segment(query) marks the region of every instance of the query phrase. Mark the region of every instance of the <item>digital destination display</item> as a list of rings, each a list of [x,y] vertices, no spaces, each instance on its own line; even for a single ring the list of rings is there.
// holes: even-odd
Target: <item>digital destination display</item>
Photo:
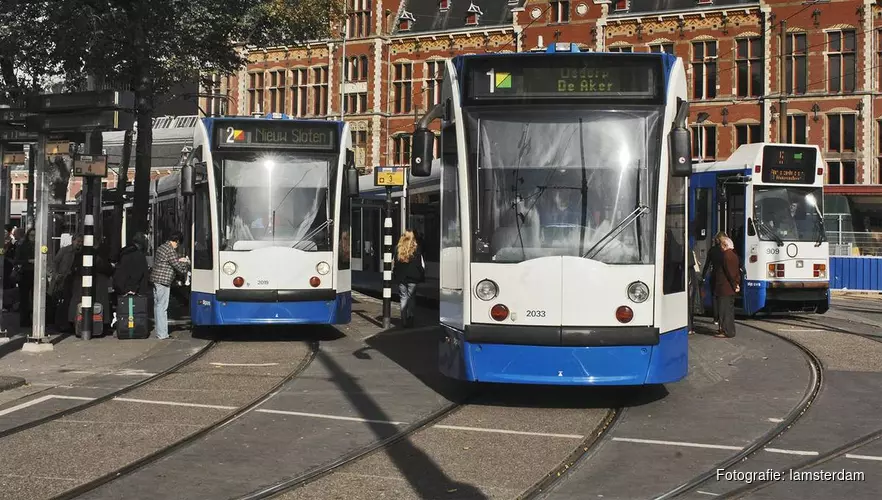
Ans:
[[[231,148],[257,148],[261,147],[272,148],[334,151],[338,146],[338,132],[337,125],[333,123],[308,123],[291,121],[250,120],[246,121],[215,121],[215,146],[220,149]]]
[[[473,101],[536,99],[609,99],[625,98],[648,99],[658,98],[663,95],[662,61],[660,57],[652,55],[627,57],[583,53],[579,54],[496,56],[481,58],[468,58],[464,60],[464,79],[467,83],[466,97]]]
[[[815,182],[817,149],[813,148],[790,146],[765,146],[763,150],[762,181],[766,183],[811,184]]]

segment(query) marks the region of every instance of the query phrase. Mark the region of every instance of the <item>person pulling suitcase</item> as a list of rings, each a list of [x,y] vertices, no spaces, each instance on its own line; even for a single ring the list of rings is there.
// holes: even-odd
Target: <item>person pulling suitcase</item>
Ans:
[[[113,277],[113,288],[117,295],[117,306],[114,316],[114,320],[118,338],[149,338],[149,300],[150,294],[149,271],[146,253],[148,242],[146,237],[141,233],[137,233],[132,237],[132,242],[122,249]]]

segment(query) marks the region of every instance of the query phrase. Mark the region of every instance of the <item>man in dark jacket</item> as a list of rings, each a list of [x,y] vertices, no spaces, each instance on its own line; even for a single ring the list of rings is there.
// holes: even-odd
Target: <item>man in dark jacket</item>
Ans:
[[[146,256],[147,238],[141,233],[137,233],[133,238],[131,243],[122,249],[119,262],[116,267],[113,277],[113,288],[118,295],[134,294],[146,296],[150,295],[149,276],[149,270]]]
[[[157,248],[151,273],[150,278],[154,288],[154,314],[156,335],[158,339],[170,339],[168,332],[168,320],[167,313],[171,288],[176,273],[185,274],[190,270],[187,257],[179,258],[176,251],[183,239],[182,232],[176,231],[171,236],[168,241]]]

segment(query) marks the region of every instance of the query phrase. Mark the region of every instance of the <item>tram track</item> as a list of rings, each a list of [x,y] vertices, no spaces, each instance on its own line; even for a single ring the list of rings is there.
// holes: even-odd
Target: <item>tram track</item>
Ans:
[[[783,477],[792,472],[802,472],[819,466],[838,458],[844,457],[850,452],[874,442],[882,438],[882,427],[841,445],[836,448],[805,460],[797,464],[776,470]],[[842,328],[800,317],[786,318],[793,322],[785,322],[778,319],[764,320],[773,324],[791,326],[813,326],[836,333],[860,337],[882,344],[882,336],[849,331]],[[774,479],[763,479],[754,481],[718,496],[722,499],[737,499],[744,498],[777,483]],[[864,322],[857,321],[853,322],[867,326],[876,326]]]
[[[542,498],[558,484],[576,466],[588,460],[597,452],[599,445],[607,439],[621,420],[624,408],[611,408],[605,417],[593,432],[587,436],[569,456],[543,478],[519,496],[517,500],[534,500]]]
[[[743,320],[738,320],[741,325],[773,336],[795,346],[803,353],[810,369],[810,382],[806,392],[800,401],[779,424],[754,440],[735,454],[674,488],[656,497],[652,500],[667,500],[683,496],[693,492],[717,475],[718,471],[728,471],[767,446],[786,432],[806,413],[817,398],[823,385],[824,379],[824,367],[817,355],[801,343],[771,330]]]
[[[172,366],[135,383],[113,391],[102,396],[84,402],[71,407],[0,431],[0,440],[38,426],[46,424],[107,402],[158,381],[177,372],[201,358],[218,344],[217,340],[213,340],[200,347],[196,352]],[[56,388],[52,387],[29,396],[28,399],[50,392]]]
[[[55,496],[51,500],[64,500],[76,498],[113,481],[133,473],[160,459],[178,451],[196,442],[242,417],[272,398],[282,390],[284,386],[301,374],[310,366],[317,356],[319,349],[317,341],[310,341],[307,353],[299,363],[275,384],[247,403],[230,412],[226,416],[199,430],[181,439],[144,456],[121,467]]]
[[[387,438],[377,441],[351,452],[329,463],[290,478],[282,480],[231,500],[260,500],[274,497],[280,494],[302,487],[331,474],[345,466],[352,464],[369,456],[382,451],[411,436],[434,425],[451,416],[467,404],[454,402],[443,406]]]

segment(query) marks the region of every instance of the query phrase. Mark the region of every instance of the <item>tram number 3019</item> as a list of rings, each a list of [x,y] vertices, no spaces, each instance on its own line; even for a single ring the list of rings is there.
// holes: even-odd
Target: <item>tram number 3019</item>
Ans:
[[[545,317],[546,315],[546,311],[544,310],[527,310],[526,312],[526,316],[529,317]]]

